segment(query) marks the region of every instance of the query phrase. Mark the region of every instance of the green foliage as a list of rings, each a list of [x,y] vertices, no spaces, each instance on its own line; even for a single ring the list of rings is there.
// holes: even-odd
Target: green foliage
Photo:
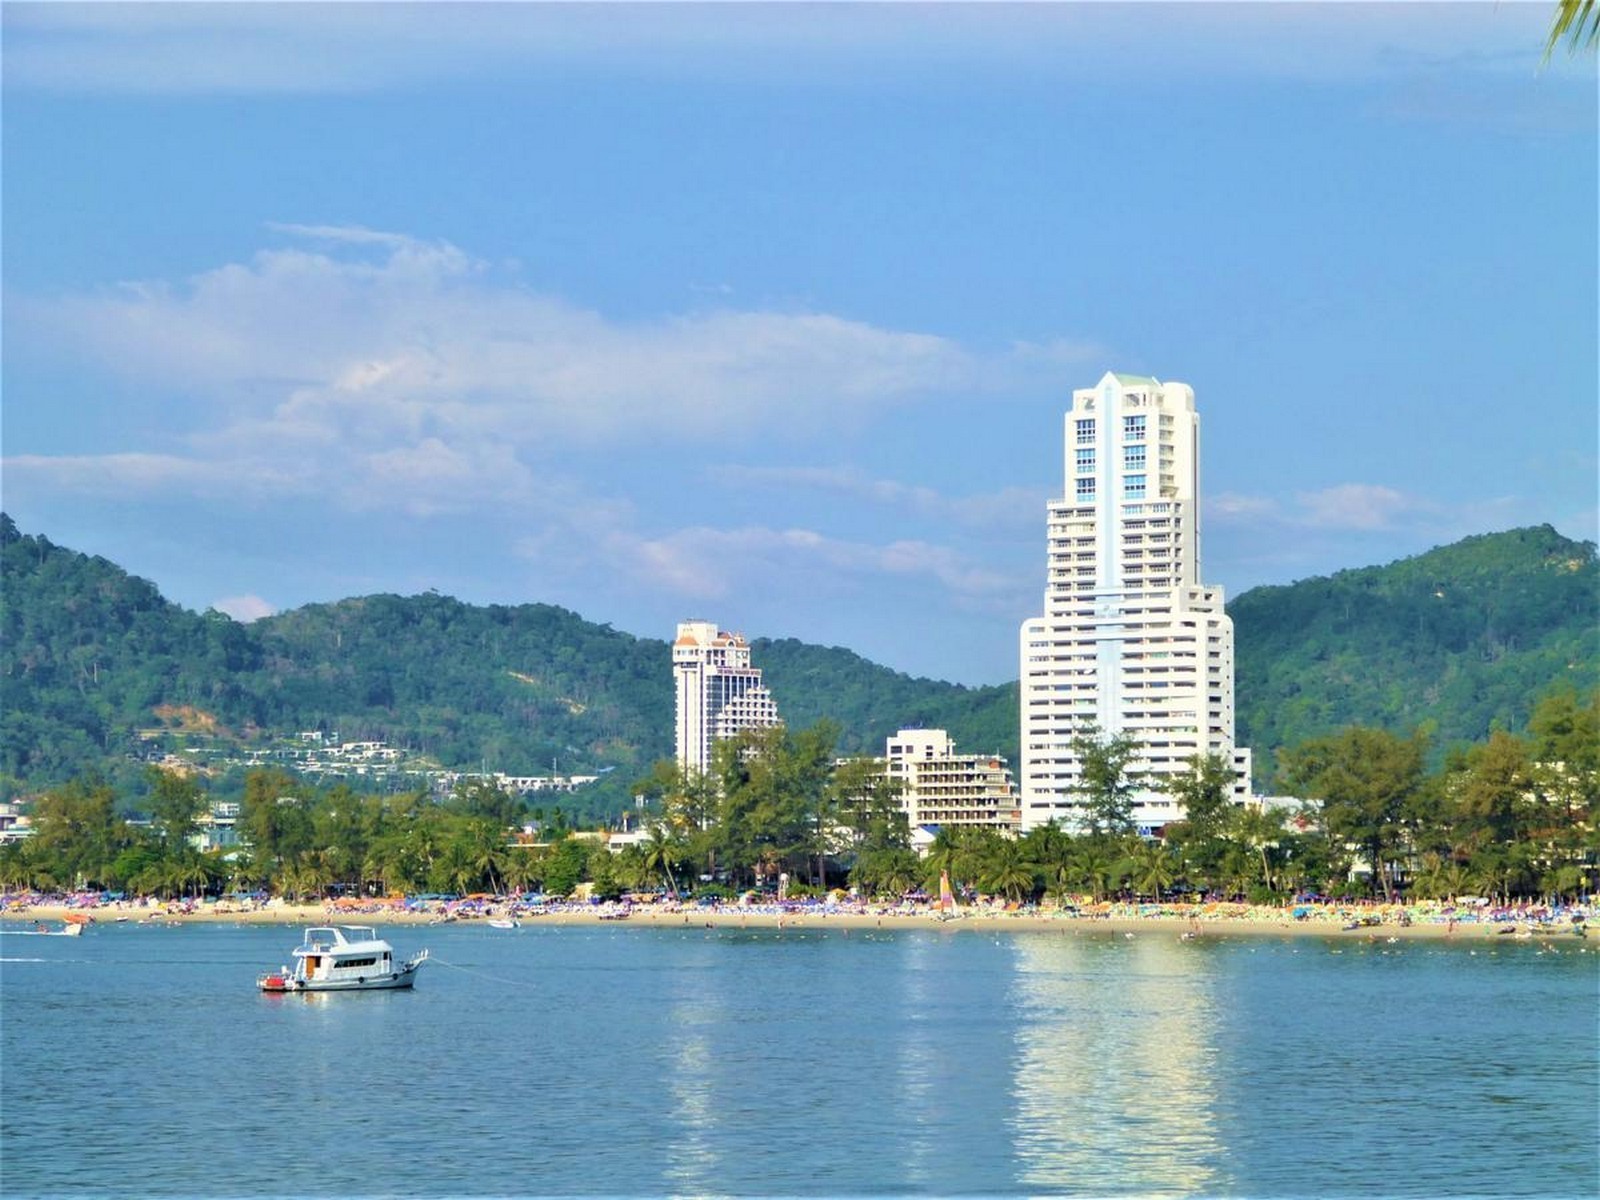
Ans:
[[[781,712],[789,723],[804,727],[828,718],[840,725],[840,751],[853,754],[882,754],[886,739],[902,728],[942,728],[950,731],[957,744],[975,751],[994,751],[1016,762],[1019,737],[1016,684],[972,687],[913,677],[878,666],[845,649],[813,646],[790,639],[752,641],[752,660],[762,668],[764,681],[779,699]]]
[[[1593,52],[1600,43],[1600,5],[1594,0],[1558,0],[1547,41],[1544,55],[1546,63],[1559,45],[1566,43],[1569,53],[1575,55],[1583,51]]]
[[[1493,729],[1524,730],[1537,698],[1558,686],[1586,693],[1600,684],[1600,648],[1595,637],[1600,579],[1594,544],[1564,539],[1547,525],[1472,538],[1393,564],[1245,592],[1228,605],[1236,633],[1237,741],[1255,749],[1259,787],[1272,788],[1272,765],[1279,750],[1360,724],[1395,732],[1425,729],[1440,754],[1455,745],[1482,742]]]
[[[8,699],[0,716],[0,776],[22,793],[66,781],[96,763],[107,774],[180,728],[199,727],[250,748],[271,733],[338,732],[343,740],[379,740],[429,756],[447,768],[524,774],[605,772],[603,779],[566,800],[571,816],[593,822],[631,807],[630,781],[671,752],[673,696],[669,646],[663,640],[635,638],[548,605],[473,607],[433,593],[409,597],[381,595],[308,606],[241,626],[218,612],[197,615],[164,601],[154,587],[112,565],[22,533],[0,514],[0,673]],[[1015,758],[1017,737],[1015,686],[973,689],[900,675],[841,650],[758,641],[755,652],[791,726],[808,727],[827,716],[839,721],[842,749],[881,752],[884,739],[903,725],[933,724],[948,728],[961,744],[994,748]]]
[[[1084,828],[1091,837],[1125,835],[1133,831],[1133,799],[1140,786],[1139,776],[1130,771],[1130,764],[1138,758],[1141,750],[1137,739],[1127,734],[1102,735],[1099,731],[1091,729],[1073,736],[1072,751],[1079,764],[1079,778],[1073,790],[1082,804]]]
[[[1286,774],[1297,795],[1318,801],[1330,840],[1336,845],[1358,845],[1387,896],[1391,894],[1390,859],[1400,837],[1400,826],[1405,809],[1423,789],[1425,740],[1419,737],[1403,740],[1382,730],[1353,727],[1333,736],[1309,742],[1285,754]]]
[[[473,607],[436,594],[366,597],[294,610],[244,626],[217,612],[189,613],[112,564],[22,533],[0,513],[0,796],[36,793],[92,772],[114,791],[123,814],[155,805],[144,763],[185,729],[205,729],[244,750],[301,730],[338,731],[344,740],[380,740],[430,756],[445,768],[474,771],[603,773],[600,781],[562,799],[566,824],[593,825],[632,807],[635,782],[671,752],[673,694],[667,642],[633,637],[548,605]],[[1246,592],[1229,605],[1236,626],[1238,741],[1255,748],[1259,786],[1271,791],[1278,751],[1358,724],[1397,733],[1429,730],[1437,766],[1453,747],[1483,743],[1494,728],[1520,735],[1538,698],[1554,690],[1586,697],[1600,684],[1596,599],[1600,583],[1594,548],[1540,527],[1474,538],[1391,565]],[[752,651],[792,728],[834,721],[839,752],[877,754],[897,728],[944,727],[965,750],[992,750],[1018,764],[1017,686],[972,688],[905,676],[840,649],[757,639]],[[1594,756],[1593,718],[1576,699],[1538,737],[1566,746],[1556,757],[1536,748],[1532,765]],[[212,795],[239,795],[244,773],[209,782]],[[694,844],[688,860],[704,862],[716,848]]]

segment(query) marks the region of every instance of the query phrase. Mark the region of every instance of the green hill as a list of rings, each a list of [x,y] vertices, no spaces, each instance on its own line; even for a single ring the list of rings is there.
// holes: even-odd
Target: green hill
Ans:
[[[673,694],[668,643],[626,634],[548,604],[476,607],[440,595],[372,596],[299,608],[244,626],[216,612],[190,613],[111,563],[23,534],[0,514],[0,763],[7,795],[41,788],[93,768],[114,777],[134,775],[151,730],[202,729],[244,748],[302,730],[337,731],[344,740],[380,740],[429,756],[443,766],[517,773],[612,771],[602,792],[606,806],[626,804],[628,783],[672,751]],[[1229,607],[1236,623],[1239,740],[1255,747],[1264,784],[1274,749],[1357,722],[1404,730],[1427,722],[1441,743],[1481,739],[1494,724],[1522,729],[1536,697],[1561,680],[1589,689],[1597,683],[1595,549],[1542,527],[1474,538],[1399,563],[1243,593]],[[842,751],[875,751],[901,726],[946,727],[962,748],[1017,757],[1017,685],[973,688],[902,675],[843,649],[758,639],[751,649],[788,722],[801,727],[828,716],[843,727]]]
[[[1436,747],[1485,739],[1493,727],[1522,731],[1537,697],[1563,682],[1585,691],[1600,684],[1600,578],[1594,544],[1567,540],[1548,525],[1474,537],[1381,567],[1350,570],[1285,586],[1255,588],[1238,596],[1228,608],[1235,624],[1237,723],[1240,740],[1255,749],[1262,782],[1276,750],[1357,722],[1403,732],[1420,727],[1431,729]]]
[[[0,723],[0,766],[13,793],[59,782],[92,767],[113,776],[133,772],[142,729],[197,727],[246,747],[294,731],[337,731],[343,740],[381,740],[459,769],[490,767],[515,774],[614,771],[612,802],[627,804],[627,784],[673,751],[673,687],[667,641],[637,638],[548,605],[474,607],[437,594],[372,596],[299,608],[243,626],[216,612],[198,615],[165,601],[154,587],[109,563],[22,533],[1,515],[0,676],[5,688]],[[971,688],[901,675],[850,653],[788,641],[758,642],[754,650],[789,722],[803,726],[829,715],[842,725],[841,750],[875,750],[900,725],[939,721],[964,745],[1002,752],[1016,743],[1014,687]]]

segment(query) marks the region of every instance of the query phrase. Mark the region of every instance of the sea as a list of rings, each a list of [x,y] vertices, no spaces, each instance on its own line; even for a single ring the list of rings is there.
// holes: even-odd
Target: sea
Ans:
[[[884,929],[544,926],[533,920],[512,931],[466,923],[384,927],[398,953],[432,952],[412,992],[293,996],[259,994],[255,976],[287,962],[300,930],[281,926],[95,924],[80,938],[0,936],[0,1195],[9,1197],[1032,1196],[1111,1197],[1593,1197],[1600,1187],[1600,942],[1404,941],[1249,935],[1183,940],[1173,933]]]

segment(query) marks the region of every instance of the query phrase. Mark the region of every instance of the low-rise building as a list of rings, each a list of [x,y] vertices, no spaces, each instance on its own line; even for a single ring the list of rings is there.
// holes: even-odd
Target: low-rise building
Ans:
[[[29,818],[21,812],[20,806],[15,803],[0,803],[0,844],[24,840],[34,832]]]
[[[901,801],[911,827],[987,827],[1015,835],[1021,825],[1021,808],[1018,792],[1005,759],[996,755],[958,753],[947,732],[940,729],[902,729],[886,741],[885,774],[899,784]]]
[[[241,813],[241,803],[232,801],[211,801],[206,812],[197,819],[197,828],[189,840],[195,847],[203,852],[237,848],[240,844],[238,824]]]

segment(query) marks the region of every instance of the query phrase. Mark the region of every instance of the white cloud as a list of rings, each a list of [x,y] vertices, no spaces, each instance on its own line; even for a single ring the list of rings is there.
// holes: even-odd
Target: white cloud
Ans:
[[[164,423],[190,418],[180,450],[57,461],[19,460],[25,469],[52,472],[58,483],[97,488],[113,477],[123,486],[150,490],[221,482],[248,490],[333,496],[360,510],[393,505],[415,513],[459,511],[473,503],[526,498],[538,463],[560,463],[577,452],[672,445],[736,445],[744,438],[825,438],[931,396],[1063,387],[1062,368],[1026,355],[984,357],[936,334],[886,329],[834,314],[713,309],[626,323],[528,289],[450,244],[357,227],[282,224],[277,231],[324,246],[275,248],[184,280],[129,283],[84,295],[12,301],[10,317],[26,324],[29,338],[192,402],[187,413],[171,405]],[[958,514],[963,504],[912,491],[901,501]]]
[[[1001,599],[1010,604],[1020,581],[967,560],[948,548],[910,539],[881,545],[832,538],[807,529],[775,529],[757,526],[732,529],[693,527],[655,538],[642,538],[620,532],[613,533],[605,548],[612,569],[692,600],[717,600],[754,587],[786,587],[801,579],[818,595],[850,587],[862,579],[889,577],[929,582],[959,602],[979,604]]]
[[[258,596],[251,594],[239,596],[222,598],[214,602],[212,607],[243,623],[248,623],[274,614],[277,610],[275,606]]]
[[[1221,525],[1248,527],[1269,527],[1279,533],[1293,529],[1359,533],[1398,531],[1453,536],[1514,525],[1518,520],[1533,519],[1526,515],[1527,501],[1517,497],[1500,497],[1454,504],[1410,494],[1383,484],[1343,483],[1320,489],[1297,492],[1287,499],[1224,492],[1205,501],[1206,517]]]
[[[1400,519],[1437,513],[1437,507],[1387,486],[1350,483],[1311,492],[1297,493],[1295,499],[1302,508],[1296,519],[1314,527],[1360,530],[1376,530],[1392,528]]]
[[[253,439],[279,432],[302,441],[308,424],[349,434],[431,420],[461,431],[493,426],[497,437],[589,436],[647,438],[779,427],[820,429],[841,415],[896,404],[917,395],[985,386],[993,371],[1018,375],[1005,361],[986,363],[939,335],[884,329],[830,313],[709,310],[626,324],[502,279],[454,246],[363,230],[317,229],[316,235],[380,254],[346,258],[294,248],[260,252],[251,262],[210,270],[179,286],[144,282],[23,306],[57,343],[94,355],[120,372],[171,387],[214,392],[235,410],[261,398],[277,401],[249,431]],[[295,384],[287,396],[270,393],[273,380]]]
[[[1208,518],[1226,523],[1253,523],[1278,516],[1278,503],[1270,498],[1226,492],[1204,499],[1204,509]]]
[[[716,482],[735,488],[767,488],[814,491],[840,495],[968,528],[1003,528],[1032,527],[1042,519],[1047,501],[1045,490],[1014,487],[968,496],[949,496],[934,488],[871,477],[857,469],[845,467],[760,467],[725,465],[708,469],[707,475]]]

